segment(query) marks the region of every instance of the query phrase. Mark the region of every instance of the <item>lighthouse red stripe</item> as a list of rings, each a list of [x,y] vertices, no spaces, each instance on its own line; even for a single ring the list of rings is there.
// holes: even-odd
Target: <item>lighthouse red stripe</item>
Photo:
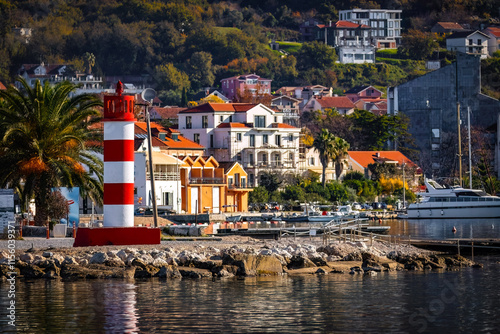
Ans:
[[[134,140],[104,140],[104,161],[134,161]]]
[[[104,183],[104,205],[119,205],[134,204],[134,183]]]

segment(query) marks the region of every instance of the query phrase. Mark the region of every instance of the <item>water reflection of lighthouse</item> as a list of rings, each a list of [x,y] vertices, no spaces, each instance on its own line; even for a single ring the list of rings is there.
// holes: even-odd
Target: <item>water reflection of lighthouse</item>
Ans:
[[[104,307],[104,328],[106,333],[135,333],[139,332],[137,311],[136,306],[136,288],[134,284],[121,282],[111,283],[107,284],[104,284],[104,298],[105,302]]]

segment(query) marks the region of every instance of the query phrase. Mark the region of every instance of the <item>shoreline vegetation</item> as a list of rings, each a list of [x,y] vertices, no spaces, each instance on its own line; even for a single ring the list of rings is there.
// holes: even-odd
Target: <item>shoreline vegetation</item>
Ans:
[[[223,237],[221,241],[163,241],[158,245],[82,247],[74,248],[67,245],[51,247],[47,240],[34,240],[19,242],[16,252],[15,270],[17,278],[30,279],[41,278],[71,280],[120,278],[118,279],[148,278],[157,277],[163,279],[252,277],[256,276],[350,274],[375,276],[381,272],[458,270],[465,267],[483,267],[459,255],[440,255],[405,244],[392,244],[385,242],[374,242],[372,246],[362,242],[331,242],[324,245],[318,237],[312,240],[302,239],[261,240],[245,237]],[[0,279],[5,281],[9,277],[8,255],[7,251],[0,251]],[[23,246],[38,244],[30,249]]]

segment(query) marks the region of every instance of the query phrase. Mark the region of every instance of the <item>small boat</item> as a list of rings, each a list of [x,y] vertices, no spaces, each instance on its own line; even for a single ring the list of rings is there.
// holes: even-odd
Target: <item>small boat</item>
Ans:
[[[227,222],[232,222],[232,223],[241,221],[242,216],[240,215],[235,215],[233,216],[226,216],[225,219]]]
[[[336,215],[341,216],[345,218],[356,218],[360,216],[360,212],[356,210],[352,210],[352,209],[351,205],[346,205],[344,206],[340,206],[336,212]]]
[[[426,192],[420,194],[423,198],[420,203],[410,204],[407,209],[407,215],[409,219],[430,219],[471,218],[500,218],[500,197],[496,196],[490,196],[481,190],[471,189],[467,189],[457,186],[449,188],[444,187],[432,180],[426,178],[425,183],[427,188]]]

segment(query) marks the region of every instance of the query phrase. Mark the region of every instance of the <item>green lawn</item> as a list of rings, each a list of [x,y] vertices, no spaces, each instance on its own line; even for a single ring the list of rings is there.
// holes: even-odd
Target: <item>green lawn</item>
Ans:
[[[301,47],[302,43],[294,42],[278,42],[279,46],[280,44],[280,49],[285,51],[291,53],[297,52]]]

